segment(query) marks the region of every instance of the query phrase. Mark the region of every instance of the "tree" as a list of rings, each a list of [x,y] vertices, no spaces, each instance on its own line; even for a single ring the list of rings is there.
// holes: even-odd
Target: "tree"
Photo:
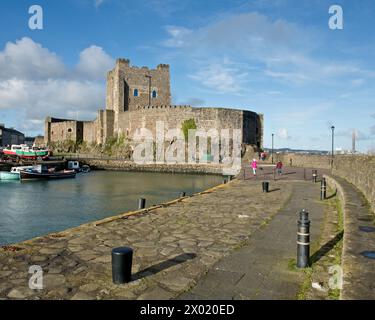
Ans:
[[[197,129],[197,127],[194,119],[187,119],[189,120],[185,120],[182,124],[182,130],[186,141],[188,140],[188,136],[189,130],[193,130]]]

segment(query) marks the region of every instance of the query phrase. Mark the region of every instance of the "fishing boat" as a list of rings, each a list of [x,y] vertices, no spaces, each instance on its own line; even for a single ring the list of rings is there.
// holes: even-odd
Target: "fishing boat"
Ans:
[[[22,166],[18,167],[12,167],[10,171],[11,172],[3,172],[5,171],[0,172],[0,180],[20,180],[20,172],[22,171],[29,170],[33,169],[33,166]]]
[[[26,145],[22,144],[24,145],[13,145],[9,148],[7,148],[3,149],[3,151],[4,155],[15,158],[33,160],[43,160],[47,158],[48,158],[49,151],[48,150],[35,147],[30,147]]]
[[[16,173],[4,171],[0,171],[0,180],[18,180],[20,179],[20,175]]]
[[[33,169],[29,170],[21,171],[20,174],[20,179],[23,180],[45,180],[60,179],[75,178],[76,174],[77,173],[73,170],[64,170],[58,171],[57,172],[55,168],[47,168],[47,166],[43,165],[38,165],[33,167]]]
[[[69,170],[73,170],[77,173],[86,173],[90,172],[91,168],[87,165],[80,166],[80,163],[77,161],[68,161],[68,168]]]

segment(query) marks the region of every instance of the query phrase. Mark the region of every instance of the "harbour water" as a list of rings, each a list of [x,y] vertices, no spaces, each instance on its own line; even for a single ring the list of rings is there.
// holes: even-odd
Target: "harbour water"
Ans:
[[[10,244],[54,232],[60,231],[89,222],[123,213],[137,208],[137,199],[142,197],[147,199],[146,206],[157,204],[178,198],[181,191],[185,191],[187,195],[205,190],[222,182],[222,177],[210,175],[171,174],[131,172],[95,171],[88,174],[80,174],[74,179],[56,181],[36,181],[22,182],[16,181],[0,182],[0,245]]]

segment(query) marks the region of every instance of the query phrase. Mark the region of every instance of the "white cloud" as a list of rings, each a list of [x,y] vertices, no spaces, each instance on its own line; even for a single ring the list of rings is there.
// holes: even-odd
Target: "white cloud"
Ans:
[[[242,72],[234,65],[229,62],[225,62],[221,63],[213,63],[203,68],[194,74],[188,76],[191,78],[201,83],[204,87],[215,90],[215,92],[224,93],[239,93],[243,90],[242,85],[244,79],[247,75],[247,73]]]
[[[24,37],[20,40],[18,40],[14,43],[10,42],[7,43],[4,50],[0,54],[0,79],[8,79],[12,78],[25,79],[44,79],[63,76],[65,71],[64,66],[56,54],[49,51],[48,49],[44,48],[39,44],[34,42],[32,39]]]
[[[183,47],[185,44],[185,40],[188,35],[192,33],[192,30],[183,27],[173,26],[166,26],[165,28],[170,37],[170,38],[164,41],[163,44],[168,47],[178,47],[176,48]]]
[[[103,4],[106,0],[94,0],[94,6],[97,8]]]
[[[44,81],[20,80],[13,79],[0,82],[0,108],[14,109],[16,108],[21,109],[28,120],[40,120],[49,115],[59,117],[65,117],[70,113],[74,112],[74,115],[78,111],[81,116],[86,117],[92,117],[104,101],[104,89],[100,83],[84,81],[57,79],[51,79]]]
[[[43,47],[29,38],[23,38],[14,42],[7,43],[3,51],[0,51],[0,109],[8,109],[17,110],[20,117],[20,123],[24,123],[21,129],[35,131],[42,134],[44,120],[46,116],[69,118],[91,119],[95,118],[97,110],[103,107],[105,102],[105,86],[104,82],[106,72],[114,66],[114,60],[101,48],[94,45],[83,50],[79,56],[79,62],[75,68],[70,69],[63,64],[56,54]]]
[[[295,84],[304,84],[310,82],[331,82],[335,80],[339,81],[341,77],[346,76],[358,77],[353,84],[360,84],[358,79],[368,76],[375,76],[373,72],[361,69],[356,63],[346,61],[341,62],[327,61],[312,56],[314,51],[323,41],[311,30],[283,20],[273,20],[264,15],[254,12],[231,15],[225,15],[219,20],[204,27],[192,30],[179,26],[168,26],[166,28],[169,38],[162,43],[168,47],[173,47],[180,50],[180,54],[191,58],[192,61],[198,60],[207,64],[211,62],[213,57],[227,56],[236,57],[236,61],[244,61],[249,65],[259,66],[264,76]]]
[[[80,53],[80,58],[79,62],[77,66],[77,70],[79,74],[86,78],[93,79],[104,79],[108,71],[113,68],[115,62],[113,58],[108,55],[101,47],[95,46],[94,45],[87,48]]]
[[[277,137],[282,138],[280,139],[284,139],[286,140],[291,138],[288,133],[288,130],[286,128],[283,128],[279,129],[277,133]]]

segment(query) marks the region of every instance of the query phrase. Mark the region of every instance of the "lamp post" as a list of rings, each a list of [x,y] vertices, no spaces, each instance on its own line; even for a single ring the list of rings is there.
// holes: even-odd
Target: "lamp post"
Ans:
[[[145,77],[149,79],[149,106],[151,106],[151,82],[152,76],[150,75],[145,75]]]
[[[272,148],[271,159],[273,165],[274,162],[274,135],[272,132]]]
[[[334,153],[334,133],[335,127],[333,126],[331,126],[332,134],[332,142],[331,157],[331,169],[333,169]]]

